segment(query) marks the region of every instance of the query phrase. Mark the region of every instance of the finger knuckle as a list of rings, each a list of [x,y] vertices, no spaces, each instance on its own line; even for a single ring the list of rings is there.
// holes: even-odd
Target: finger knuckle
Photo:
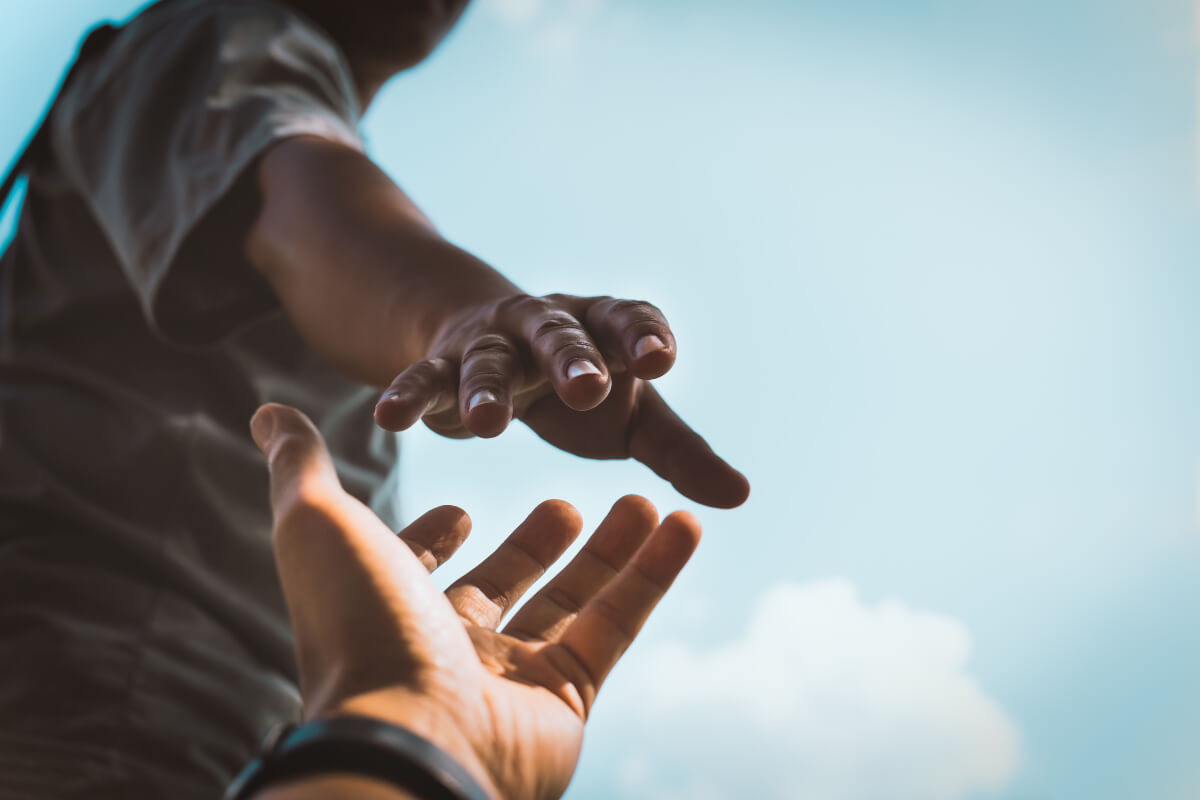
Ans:
[[[545,313],[555,308],[555,302],[549,297],[534,296],[525,294],[520,294],[506,298],[498,303],[498,308],[501,318],[519,321],[533,315]]]
[[[663,318],[661,311],[654,305],[646,301],[634,300],[622,300],[618,307],[619,313],[633,321],[644,321],[661,322]]]
[[[581,609],[581,604],[568,592],[562,588],[557,586],[549,586],[545,591],[544,597],[546,601],[550,603],[569,615],[576,615]]]
[[[516,358],[516,349],[512,342],[505,336],[495,333],[486,333],[475,338],[464,352],[463,359],[464,366],[481,360],[492,361],[502,361]]]
[[[611,301],[610,310],[619,313],[627,313],[640,308],[648,304],[642,301],[624,298],[618,298]]]
[[[592,310],[598,309],[605,310],[616,300],[614,297],[607,295],[600,295],[589,298],[588,308]]]
[[[271,447],[269,454],[269,463],[272,470],[281,471],[288,474],[300,471],[310,456],[312,448],[309,442],[303,437],[291,432],[285,432],[278,435]]]
[[[478,391],[482,389],[489,389],[499,397],[505,396],[509,380],[508,373],[496,368],[484,368],[474,369],[464,377],[460,385],[461,402],[467,402]]]
[[[665,328],[665,319],[661,311],[654,305],[645,301],[625,299],[610,299],[592,306],[588,314],[589,324],[600,327],[627,329],[631,326],[650,326]]]
[[[556,349],[568,346],[587,346],[589,340],[585,332],[577,319],[568,313],[561,311],[554,311],[546,314],[536,320],[529,333],[530,344],[536,347],[548,344]]]
[[[412,387],[427,388],[435,386],[445,381],[451,371],[447,369],[448,360],[439,358],[423,361],[412,365],[401,374],[393,384],[394,389],[400,389]]]
[[[597,613],[604,617],[607,621],[626,643],[632,640],[637,634],[637,624],[630,619],[629,611],[606,597],[601,596],[593,599],[592,603]]]
[[[432,377],[439,377],[453,371],[454,365],[450,359],[443,357],[434,357],[418,363],[415,367],[424,375]]]

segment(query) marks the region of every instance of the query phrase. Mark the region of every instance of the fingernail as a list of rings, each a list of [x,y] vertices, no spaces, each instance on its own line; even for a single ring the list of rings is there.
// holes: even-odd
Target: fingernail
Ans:
[[[647,335],[637,341],[634,348],[634,356],[636,360],[651,352],[661,350],[665,350],[667,346],[661,338],[655,335]]]
[[[494,403],[498,401],[497,395],[489,389],[482,389],[473,394],[469,400],[468,405],[468,412],[472,411],[478,406],[485,403]]]
[[[252,437],[259,449],[265,454],[268,448],[276,428],[276,416],[273,410],[267,407],[261,407],[250,420],[250,426]]]
[[[600,375],[602,371],[593,363],[586,360],[577,360],[570,363],[567,368],[566,373],[567,377],[571,380],[584,375]]]

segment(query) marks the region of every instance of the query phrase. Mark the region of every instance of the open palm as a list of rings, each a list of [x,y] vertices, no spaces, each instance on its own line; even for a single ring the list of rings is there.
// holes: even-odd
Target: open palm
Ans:
[[[306,717],[362,713],[407,727],[452,753],[494,796],[520,798],[558,797],[566,789],[578,758],[583,726],[600,685],[695,548],[700,532],[691,516],[677,512],[658,525],[654,508],[641,497],[620,500],[577,556],[499,630],[499,624],[520,597],[568,547],[582,528],[577,512],[563,501],[548,501],[538,506],[495,552],[441,594],[426,574],[452,554],[470,529],[465,512],[445,506],[426,513],[397,536],[369,510],[342,490],[320,437],[306,418],[289,408],[268,405],[256,416],[252,430],[271,464],[276,556],[294,630]]]

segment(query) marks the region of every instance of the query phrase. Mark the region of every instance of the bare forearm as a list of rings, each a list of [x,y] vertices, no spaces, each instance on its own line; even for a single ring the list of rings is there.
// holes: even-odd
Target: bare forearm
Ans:
[[[251,261],[269,281],[301,335],[316,352],[345,373],[382,388],[409,365],[423,357],[435,335],[450,317],[465,307],[518,293],[518,288],[485,263],[443,239],[401,190],[363,155],[341,145],[300,138],[276,145],[263,157],[258,170],[263,206],[245,246]]]
[[[372,779],[354,775],[322,775],[289,782],[277,787],[273,787],[255,795],[254,800],[423,800],[394,786]]]

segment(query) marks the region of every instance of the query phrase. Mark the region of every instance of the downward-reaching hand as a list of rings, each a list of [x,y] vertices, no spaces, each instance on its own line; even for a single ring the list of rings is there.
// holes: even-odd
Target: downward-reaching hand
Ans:
[[[397,432],[422,421],[448,437],[497,436],[517,417],[556,447],[589,458],[636,458],[698,503],[721,507],[739,506],[749,494],[748,482],[675,415],[648,383],[673,367],[678,343],[660,310],[649,303],[616,298],[526,294],[489,265],[444,239],[391,178],[354,147],[309,137],[294,137],[271,148],[258,165],[260,212],[246,239],[246,255],[276,294],[297,332],[328,364],[365,383],[385,388],[374,415],[378,425]]]
[[[550,444],[579,456],[604,459],[636,458],[690,499],[712,506],[733,507],[743,503],[750,489],[745,478],[711,450],[704,440],[675,414],[648,382],[670,370],[676,357],[676,340],[660,310],[647,303],[603,297],[585,298],[559,294],[542,297],[516,295],[471,305],[444,324],[425,359],[406,368],[383,394],[376,410],[376,422],[390,430],[402,430],[423,419],[432,430],[449,437],[498,436],[516,416]]]
[[[463,539],[469,526],[465,513],[451,507],[436,508],[401,533],[401,542],[372,512],[342,490],[323,442],[310,422],[293,409],[275,405],[262,407],[251,424],[254,438],[269,460],[277,562],[294,629],[306,718],[362,713],[407,727],[451,753],[497,798],[553,798],[565,791],[578,759],[583,727],[600,685],[694,550],[699,538],[698,524],[681,511],[658,523],[655,509],[641,497],[619,500],[579,554],[501,628],[502,619],[580,532],[577,511],[562,501],[548,501],[538,506],[497,550],[441,594],[432,585],[426,571],[447,557]]]

